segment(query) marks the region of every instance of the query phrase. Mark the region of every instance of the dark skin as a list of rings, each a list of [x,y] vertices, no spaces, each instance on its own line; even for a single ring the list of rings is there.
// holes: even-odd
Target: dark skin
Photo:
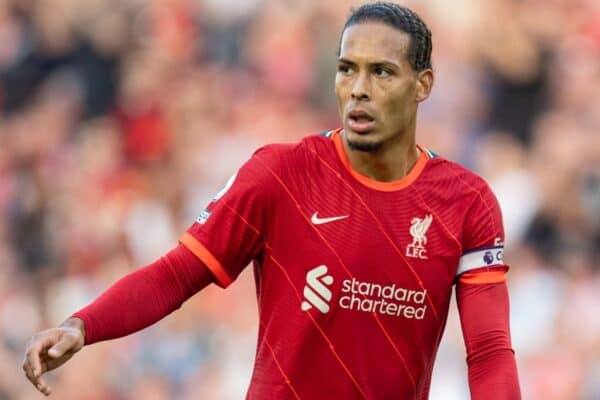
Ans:
[[[407,56],[411,39],[409,34],[379,22],[366,22],[348,27],[344,32],[341,41],[335,85],[335,92],[344,129],[344,146],[349,159],[354,169],[363,175],[378,181],[387,182],[401,179],[408,174],[419,156],[419,151],[416,146],[416,120],[418,104],[428,98],[433,85],[434,78],[432,69],[416,72],[411,66]],[[366,130],[354,131],[350,119],[351,113],[357,110],[366,111],[372,121]]]
[[[22,367],[27,377],[36,388],[42,393],[47,396],[51,394],[51,389],[42,376],[45,373],[59,367],[66,362],[77,352],[83,347],[84,343],[85,331],[83,323],[79,318],[70,318],[58,327],[49,329],[38,333],[32,337],[28,343]]]

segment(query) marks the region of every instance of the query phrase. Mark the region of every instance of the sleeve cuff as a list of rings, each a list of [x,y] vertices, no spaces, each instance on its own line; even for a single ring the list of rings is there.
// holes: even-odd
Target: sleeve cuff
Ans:
[[[179,240],[179,242],[187,248],[204,263],[214,276],[218,285],[225,288],[231,284],[233,280],[213,254],[199,241],[189,233],[185,232]]]
[[[459,284],[476,284],[480,285],[485,284],[493,284],[504,283],[506,280],[506,271],[504,268],[502,269],[495,268],[491,270],[486,269],[479,271],[472,271],[462,274],[458,279]]]

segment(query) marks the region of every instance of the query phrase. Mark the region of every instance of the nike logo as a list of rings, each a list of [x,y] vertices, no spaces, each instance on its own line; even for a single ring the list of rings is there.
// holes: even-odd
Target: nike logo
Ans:
[[[311,222],[315,225],[319,225],[337,221],[348,217],[348,215],[342,216],[333,217],[325,218],[319,218],[318,216],[318,212],[316,212],[312,215],[311,220]]]

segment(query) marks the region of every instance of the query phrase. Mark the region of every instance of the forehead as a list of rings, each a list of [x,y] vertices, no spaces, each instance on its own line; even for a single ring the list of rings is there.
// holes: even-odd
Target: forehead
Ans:
[[[356,62],[368,62],[371,60],[380,60],[385,59],[400,63],[407,62],[407,56],[410,43],[410,38],[409,34],[382,23],[374,22],[367,22],[349,26],[343,33],[340,45],[340,57]]]

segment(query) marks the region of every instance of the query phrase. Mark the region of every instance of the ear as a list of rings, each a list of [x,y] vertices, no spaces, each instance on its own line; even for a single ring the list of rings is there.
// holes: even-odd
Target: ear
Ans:
[[[431,92],[433,85],[434,81],[434,77],[432,69],[427,69],[418,73],[416,79],[416,86],[415,99],[417,102],[421,102],[428,98]]]

